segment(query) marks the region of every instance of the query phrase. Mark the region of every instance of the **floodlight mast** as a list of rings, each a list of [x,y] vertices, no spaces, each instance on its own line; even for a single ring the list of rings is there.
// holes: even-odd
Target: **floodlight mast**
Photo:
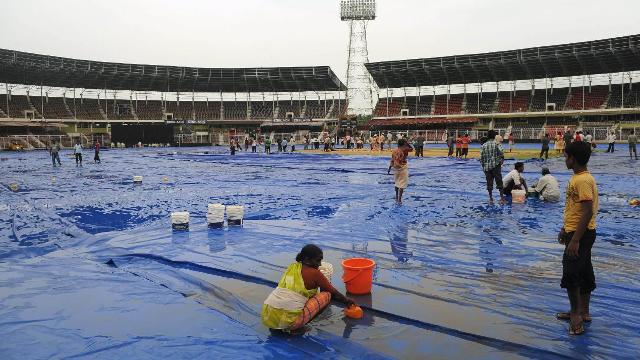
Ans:
[[[365,66],[368,61],[367,36],[366,35],[367,21],[375,20],[376,16],[376,4],[375,0],[342,0],[340,4],[341,10],[341,21],[349,21],[349,42],[347,76],[347,98],[348,106],[347,111],[348,115],[371,115],[373,111],[373,102],[372,79]]]

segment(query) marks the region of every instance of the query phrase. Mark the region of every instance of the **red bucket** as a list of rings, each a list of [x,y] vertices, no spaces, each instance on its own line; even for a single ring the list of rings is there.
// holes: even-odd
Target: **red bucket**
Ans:
[[[347,292],[352,294],[359,295],[368,294],[371,292],[373,279],[373,270],[375,266],[375,262],[373,260],[364,258],[352,258],[343,260],[342,264],[344,272],[342,279],[345,284]]]

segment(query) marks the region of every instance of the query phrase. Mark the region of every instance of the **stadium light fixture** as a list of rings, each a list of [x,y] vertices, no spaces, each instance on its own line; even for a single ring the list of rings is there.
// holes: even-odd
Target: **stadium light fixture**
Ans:
[[[375,0],[341,0],[341,20],[345,21],[354,20],[374,20],[376,16],[376,4]]]

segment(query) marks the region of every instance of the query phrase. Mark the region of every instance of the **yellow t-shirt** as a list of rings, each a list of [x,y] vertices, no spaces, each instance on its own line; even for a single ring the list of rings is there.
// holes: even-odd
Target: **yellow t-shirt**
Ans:
[[[586,201],[593,201],[593,214],[588,226],[589,231],[596,229],[596,217],[599,206],[597,185],[593,176],[587,171],[579,173],[575,174],[571,177],[567,186],[564,216],[564,227],[566,232],[571,232],[576,230],[581,216],[581,207],[580,203]]]

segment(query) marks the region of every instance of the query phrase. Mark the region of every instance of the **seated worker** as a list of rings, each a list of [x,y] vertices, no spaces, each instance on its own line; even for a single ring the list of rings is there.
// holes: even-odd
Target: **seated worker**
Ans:
[[[269,328],[290,332],[299,330],[328,306],[332,298],[349,306],[355,304],[353,300],[339,293],[318,269],[323,258],[323,252],[319,247],[310,244],[303,247],[301,251],[296,257],[296,261],[289,266],[278,283],[278,287],[272,291],[263,304],[262,311],[262,323]]]
[[[513,168],[515,169],[510,172],[503,178],[504,194],[507,195],[511,195],[512,190],[517,189],[528,191],[525,179],[523,178],[521,174],[524,170],[524,163],[518,161]]]
[[[546,167],[542,167],[542,176],[533,186],[534,190],[540,195],[540,199],[546,201],[555,202],[559,201],[560,197],[560,189],[557,180],[551,175],[549,169]]]

